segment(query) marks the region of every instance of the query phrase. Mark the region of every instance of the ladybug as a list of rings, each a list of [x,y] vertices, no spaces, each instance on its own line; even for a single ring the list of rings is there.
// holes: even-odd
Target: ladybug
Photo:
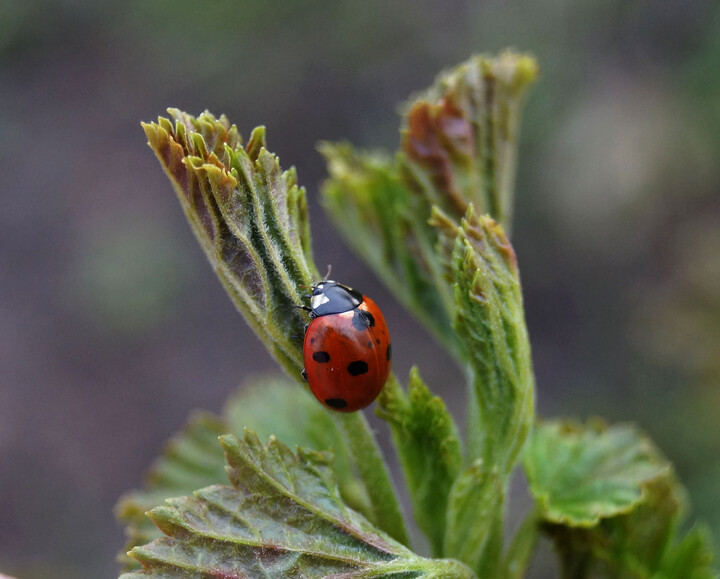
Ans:
[[[392,351],[389,333],[383,314],[373,301],[359,292],[332,280],[325,280],[311,286],[310,307],[299,306],[309,312],[311,322],[306,326],[303,349],[304,367],[302,374],[316,398],[328,408],[342,412],[354,412],[371,404],[381,391],[390,373]]]

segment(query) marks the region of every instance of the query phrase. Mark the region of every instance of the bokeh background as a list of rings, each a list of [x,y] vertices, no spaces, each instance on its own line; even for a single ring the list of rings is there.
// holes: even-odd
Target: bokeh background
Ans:
[[[255,125],[266,124],[270,145],[285,166],[295,165],[310,197],[317,262],[334,264],[334,275],[382,303],[395,335],[396,367],[402,375],[417,360],[427,381],[461,413],[463,380],[446,355],[390,297],[359,259],[349,254],[316,202],[325,167],[314,146],[320,140],[348,139],[361,146],[393,149],[398,145],[396,105],[431,82],[437,72],[476,53],[511,47],[537,55],[543,76],[531,93],[524,116],[513,239],[519,256],[538,380],[539,411],[544,415],[602,415],[613,421],[636,420],[663,447],[689,488],[696,514],[720,533],[720,157],[720,4],[712,0],[517,0],[454,1],[184,0],[0,0],[0,570],[24,578],[117,577],[116,553],[124,539],[111,510],[120,493],[139,484],[143,472],[194,407],[218,411],[229,392],[250,375],[276,368],[224,294],[192,237],[169,184],[145,141],[138,122],[157,118],[170,105],[196,114],[205,109],[227,114],[245,136]],[[534,564],[533,577],[553,577],[542,555]]]

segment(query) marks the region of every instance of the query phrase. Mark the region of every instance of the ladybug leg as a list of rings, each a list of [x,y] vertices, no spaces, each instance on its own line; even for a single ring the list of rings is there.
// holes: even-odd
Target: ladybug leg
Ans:
[[[309,312],[312,312],[312,308],[309,307],[304,305],[293,304],[293,307]]]
[[[301,374],[303,381],[307,382],[307,374],[305,370],[303,369],[301,372]]]
[[[307,333],[309,327],[309,324],[306,324],[304,327],[304,334],[308,334]]]

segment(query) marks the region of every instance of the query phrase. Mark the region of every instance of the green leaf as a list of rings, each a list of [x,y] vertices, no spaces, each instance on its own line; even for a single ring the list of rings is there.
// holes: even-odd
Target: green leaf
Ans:
[[[615,577],[650,579],[671,579],[679,577],[690,579],[705,579],[718,576],[711,568],[713,557],[709,535],[705,527],[695,527],[686,534],[682,534],[682,524],[688,509],[686,490],[680,485],[672,471],[668,470],[664,475],[646,485],[644,500],[630,513],[601,521],[600,525],[588,531],[590,539],[585,542],[591,546],[593,555],[599,562],[598,567],[604,567]]]
[[[175,109],[168,109],[175,123],[161,117],[157,123],[142,124],[150,145],[171,181],[188,220],[207,257],[235,305],[272,354],[291,375],[298,375],[302,368],[301,352],[304,321],[301,311],[293,306],[301,301],[301,286],[306,286],[319,277],[312,260],[305,189],[298,187],[295,170],[281,171],[278,159],[265,148],[265,128],[255,128],[245,148],[236,127],[223,116],[217,119],[207,111],[196,118]]]
[[[511,472],[530,431],[534,416],[534,377],[515,253],[501,226],[488,216],[476,217],[472,204],[461,223],[455,244],[453,259],[456,280],[455,293],[456,305],[455,326],[469,366],[472,383],[468,412],[468,455],[470,459],[481,458],[486,466],[496,468],[505,478]]]
[[[571,527],[547,522],[543,529],[552,539],[561,559],[562,577],[586,576],[592,571],[594,576],[621,579],[674,579],[678,578],[707,579],[719,576],[711,567],[713,559],[708,532],[702,527],[696,527],[683,536],[680,528],[687,506],[685,492],[671,471],[667,472],[644,487],[645,498],[629,513],[603,519],[594,527]]]
[[[669,464],[649,439],[629,425],[608,427],[597,421],[584,426],[567,422],[555,421],[539,424],[526,447],[524,463],[531,491],[536,500],[539,515],[545,519],[544,530],[552,539],[560,558],[563,577],[585,577],[592,571],[603,577],[626,579],[669,579],[678,577],[704,579],[717,576],[711,568],[712,554],[706,531],[699,527],[682,536],[681,523],[687,509],[686,492],[677,481]]]
[[[671,547],[687,507],[687,499],[685,491],[676,479],[674,473],[669,469],[661,476],[643,486],[644,499],[632,511],[626,514],[601,521],[599,525],[589,530],[594,554],[598,559],[605,561],[614,572],[620,573],[624,570],[643,576],[649,577],[660,568],[662,560]]]
[[[711,568],[714,558],[711,546],[712,544],[709,531],[705,526],[697,526],[676,543],[670,546],[665,553],[660,565],[660,571],[656,575],[658,579],[671,579],[679,577],[686,579],[717,579],[718,573]]]
[[[221,438],[228,464],[228,472],[232,486],[213,486],[195,492],[193,496],[169,500],[168,505],[154,509],[149,515],[167,536],[144,547],[136,547],[130,554],[143,564],[143,570],[123,575],[122,579],[145,577],[278,577],[285,576],[324,577],[330,575],[349,577],[473,577],[472,572],[457,561],[423,559],[375,528],[364,518],[347,507],[341,500],[331,465],[331,455],[300,449],[295,454],[272,437],[264,447],[254,433],[247,430],[242,440],[228,435]]]
[[[329,178],[322,187],[324,205],[349,244],[377,273],[403,304],[413,312],[455,356],[460,355],[457,339],[452,328],[455,306],[448,250],[455,236],[448,237],[471,204],[507,224],[510,218],[519,120],[524,94],[536,77],[537,65],[531,57],[507,52],[498,57],[476,56],[439,77],[432,88],[420,94],[407,106],[401,131],[402,149],[393,156],[377,152],[357,152],[348,144],[335,145],[324,143],[320,148],[328,163]]]
[[[435,557],[442,554],[445,535],[446,512],[450,490],[460,470],[462,463],[461,449],[456,426],[442,399],[432,394],[422,380],[417,369],[413,368],[410,373],[407,395],[392,376],[378,399],[377,415],[389,423],[396,450],[400,459],[418,525],[430,540]]]
[[[196,413],[182,430],[169,441],[161,457],[157,459],[147,476],[142,489],[129,492],[120,499],[116,508],[116,516],[126,527],[129,542],[120,559],[127,564],[126,551],[134,546],[145,543],[159,536],[158,530],[144,513],[152,508],[161,505],[169,497],[189,494],[198,488],[226,481],[224,454],[217,442],[218,436],[228,433],[241,435],[245,427],[253,428],[264,438],[275,435],[291,444],[318,450],[333,451],[339,477],[339,488],[344,501],[358,511],[372,518],[372,511],[365,487],[358,479],[337,427],[328,412],[299,386],[281,377],[266,376],[250,380],[229,399],[221,418],[205,412]]]
[[[371,504],[366,488],[359,479],[340,430],[333,419],[333,414],[318,403],[314,397],[296,384],[282,378],[270,376],[252,379],[244,388],[237,391],[227,402],[224,413],[230,428],[227,432],[240,436],[245,427],[253,429],[263,439],[272,435],[292,447],[299,446],[320,451],[329,451],[333,453],[341,494],[345,502],[374,522]],[[202,485],[184,491],[190,492]]]
[[[597,524],[601,519],[629,512],[643,500],[647,483],[667,473],[670,467],[648,439],[631,426],[623,425],[606,428],[597,422],[584,427],[565,422],[554,421],[539,424],[533,431],[524,456],[525,471],[540,514],[547,521],[570,526],[589,527]]]

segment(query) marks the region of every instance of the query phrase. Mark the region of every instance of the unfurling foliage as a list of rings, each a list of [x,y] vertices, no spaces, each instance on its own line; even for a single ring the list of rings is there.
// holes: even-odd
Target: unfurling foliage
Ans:
[[[322,201],[350,244],[467,372],[467,426],[462,431],[435,390],[454,388],[454,383],[430,387],[413,367],[406,390],[392,374],[378,400],[376,413],[389,427],[417,525],[430,542],[432,559],[412,551],[404,518],[384,460],[363,414],[332,414],[308,395],[301,379],[304,312],[297,308],[306,287],[319,278],[312,256],[305,190],[298,186],[295,170],[281,171],[277,157],[267,150],[264,128],[255,129],[246,145],[228,119],[205,113],[196,118],[171,108],[169,118],[143,125],[150,144],[172,182],[193,231],[235,305],[290,378],[260,378],[231,398],[222,415],[196,414],[156,462],[143,489],[129,493],[118,504],[118,516],[127,526],[130,550],[123,579],[203,577],[383,577],[519,579],[525,575],[541,533],[552,539],[564,578],[615,577],[641,579],[712,578],[708,533],[700,526],[687,531],[681,526],[687,510],[684,492],[669,463],[647,437],[633,426],[535,420],[535,383],[517,259],[509,238],[519,125],[524,96],[538,73],[533,58],[509,52],[495,58],[478,56],[440,76],[431,88],[415,96],[403,109],[400,149],[393,154],[355,150],[349,143],[320,145],[330,174],[322,189]],[[509,480],[521,462],[535,505],[508,545],[504,539]]]
[[[175,123],[161,117],[157,123],[143,125],[149,142],[174,187],[189,223],[220,280],[239,311],[287,372],[301,372],[302,362],[299,353],[304,322],[300,313],[293,305],[300,303],[301,286],[310,284],[319,276],[313,266],[305,190],[297,185],[295,170],[281,171],[277,157],[266,150],[264,127],[256,128],[245,146],[235,126],[231,126],[225,117],[216,118],[207,111],[196,118],[172,108],[170,113]]]

